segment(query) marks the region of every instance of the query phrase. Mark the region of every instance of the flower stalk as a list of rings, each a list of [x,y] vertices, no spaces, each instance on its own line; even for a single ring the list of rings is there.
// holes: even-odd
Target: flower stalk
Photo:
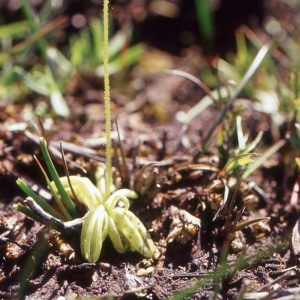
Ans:
[[[104,83],[106,131],[107,144],[106,149],[106,166],[99,165],[96,172],[97,187],[87,178],[78,176],[59,177],[48,152],[44,139],[40,138],[40,145],[49,171],[53,181],[50,181],[45,171],[42,169],[50,190],[57,203],[61,210],[62,214],[56,212],[19,180],[19,184],[29,197],[23,202],[26,206],[20,205],[15,208],[32,217],[36,214],[43,223],[50,225],[55,223],[57,228],[64,230],[82,224],[80,247],[83,258],[92,263],[98,261],[101,253],[103,242],[108,235],[117,251],[123,254],[126,250],[137,251],[144,256],[149,258],[154,255],[155,247],[153,242],[144,225],[133,213],[128,210],[130,205],[128,198],[137,198],[138,196],[135,192],[127,189],[123,189],[116,191],[112,179],[111,138],[110,88],[109,86],[108,57],[109,42],[108,37],[108,0],[104,0],[104,51],[103,55],[104,69]],[[73,200],[84,205],[88,212],[85,216],[79,219],[74,219],[78,214],[76,206]]]
[[[109,36],[108,23],[109,25],[108,16],[108,8],[109,2],[108,0],[104,0],[103,14],[104,42],[103,56],[104,78],[104,86],[105,108],[106,132],[106,138],[107,142],[106,147],[106,197],[108,198],[110,195],[110,190],[112,179],[111,169],[112,165],[111,160],[111,123],[110,100],[110,94],[109,73],[108,69],[109,59]]]

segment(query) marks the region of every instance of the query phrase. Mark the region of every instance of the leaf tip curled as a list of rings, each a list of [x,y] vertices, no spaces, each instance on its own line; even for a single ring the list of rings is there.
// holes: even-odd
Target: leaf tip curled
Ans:
[[[81,251],[82,255],[85,259],[91,263],[94,263],[98,261],[102,248],[102,241],[106,238],[108,225],[107,218],[107,214],[103,206],[99,205],[96,209],[91,209],[89,214],[83,223],[81,234]]]

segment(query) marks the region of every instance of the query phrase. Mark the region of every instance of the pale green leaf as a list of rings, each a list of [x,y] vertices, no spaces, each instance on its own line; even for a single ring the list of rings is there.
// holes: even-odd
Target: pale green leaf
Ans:
[[[229,160],[229,161],[224,168],[226,173],[228,174],[229,173],[235,169],[237,168],[245,165],[248,164],[253,161],[251,157],[255,154],[251,153],[247,153],[249,154],[243,154],[233,158]]]
[[[260,166],[269,158],[278,151],[281,147],[285,145],[286,141],[287,140],[281,140],[278,142],[266,151],[258,158],[251,164],[248,166],[241,179],[244,180],[253,172]]]
[[[63,117],[68,117],[69,115],[69,109],[67,104],[64,98],[60,92],[60,91],[55,90],[57,91],[52,91],[51,94],[50,98],[51,104],[55,112],[59,115]]]

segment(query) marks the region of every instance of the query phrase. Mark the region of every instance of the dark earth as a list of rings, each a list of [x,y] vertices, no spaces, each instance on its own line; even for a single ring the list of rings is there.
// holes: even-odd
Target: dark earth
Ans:
[[[33,153],[45,165],[37,139],[42,134],[42,125],[50,145],[50,151],[60,176],[65,175],[57,141],[62,141],[65,153],[73,165],[68,164],[69,172],[74,175],[88,176],[92,181],[96,163],[105,161],[105,127],[102,79],[88,74],[72,76],[68,81],[66,100],[71,110],[70,117],[65,119],[49,114],[44,117],[41,125],[32,109],[43,99],[38,94],[30,94],[16,103],[10,103],[5,99],[0,99],[0,299],[165,299],[173,295],[174,299],[277,299],[288,295],[295,300],[300,292],[298,258],[292,251],[291,233],[299,215],[299,206],[291,201],[292,193],[298,174],[288,166],[286,156],[291,146],[287,144],[241,184],[236,196],[232,213],[228,215],[228,204],[223,206],[224,184],[216,142],[212,143],[206,154],[198,158],[203,145],[203,138],[220,112],[212,106],[196,117],[186,126],[179,122],[176,114],[194,106],[205,94],[201,88],[186,78],[156,71],[164,68],[181,70],[201,79],[201,75],[195,61],[184,55],[186,48],[205,56],[209,59],[216,55],[223,57],[230,51],[236,51],[234,30],[243,24],[262,35],[264,20],[269,16],[292,21],[297,13],[282,1],[221,1],[215,11],[216,32],[213,49],[205,49],[199,32],[193,1],[168,0],[178,9],[178,14],[170,19],[151,11],[153,1],[110,1],[116,28],[127,22],[134,24],[133,43],[145,42],[148,50],[136,66],[111,76],[111,98],[114,146],[114,179],[139,193],[139,198],[131,203],[130,210],[141,219],[155,243],[157,250],[153,259],[145,259],[137,252],[117,253],[109,240],[105,240],[99,262],[94,264],[85,262],[81,257],[78,232],[59,232],[32,220],[14,209],[13,205],[26,198],[15,182],[20,177],[41,194],[48,193],[43,175],[33,158]],[[98,15],[102,9],[102,1],[66,1],[57,15],[68,15],[68,24],[59,29],[58,45],[65,48],[64,37],[80,30],[72,25],[71,18],[78,13],[83,14],[87,19]],[[269,118],[262,113],[253,112],[251,100],[239,99],[244,105],[243,120],[254,138]],[[240,221],[261,217],[268,219],[235,232],[224,226],[228,216],[232,222],[250,198],[251,203],[242,214]],[[24,18],[19,8],[13,10],[10,1],[1,1],[2,10],[1,15],[2,22],[12,22]],[[263,141],[268,148],[276,142],[267,125]],[[181,31],[191,31],[193,38],[189,44],[179,38]],[[121,145],[126,157],[126,163],[120,158],[120,144],[117,137],[116,122],[121,135]],[[201,221],[201,227],[192,224],[193,217]],[[222,264],[222,257],[228,250],[227,263]],[[287,132],[287,128],[282,128],[280,132],[282,139]],[[38,10],[42,2],[36,1],[32,3]],[[243,294],[245,288],[250,288],[248,294]],[[229,199],[233,198],[234,188],[229,195]],[[124,165],[130,170],[127,176]],[[219,215],[213,220],[220,207]],[[147,63],[151,57],[152,65]]]

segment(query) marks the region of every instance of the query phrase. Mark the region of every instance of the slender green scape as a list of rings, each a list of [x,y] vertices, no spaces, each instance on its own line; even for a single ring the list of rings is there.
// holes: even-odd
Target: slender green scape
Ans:
[[[109,31],[108,26],[109,22],[108,17],[108,0],[104,0],[103,14],[104,32],[104,42],[103,55],[104,77],[104,86],[105,108],[106,132],[106,143],[107,141],[106,150],[106,196],[108,197],[110,193],[111,179],[111,169],[112,165],[111,160],[111,123],[110,100],[110,96],[109,73],[108,69],[109,59],[108,51],[109,47]]]

